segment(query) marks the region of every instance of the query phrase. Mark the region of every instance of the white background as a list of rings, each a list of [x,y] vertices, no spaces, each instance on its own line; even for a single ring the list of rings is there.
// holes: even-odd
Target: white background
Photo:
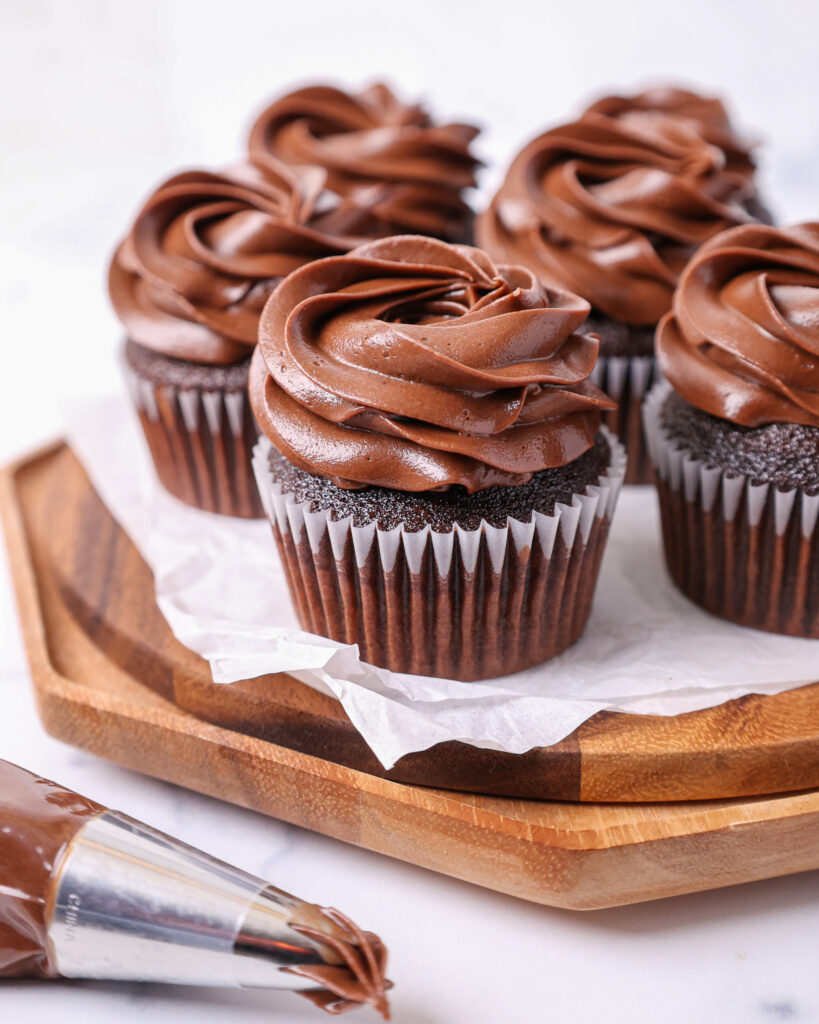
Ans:
[[[500,165],[538,128],[568,117],[598,92],[673,76],[728,95],[737,120],[765,141],[761,167],[765,192],[782,221],[819,217],[819,5],[813,1],[632,0],[446,3],[442,0],[316,3],[77,0],[0,0],[0,458],[4,459],[58,431],[63,397],[118,387],[116,350],[119,333],[104,296],[106,258],[139,201],[157,179],[183,166],[218,165],[238,157],[254,109],[293,82],[327,77],[356,86],[386,74],[406,97],[425,96],[442,117],[475,119],[486,127],[480,152],[496,166],[484,176],[484,190],[496,182]],[[385,936],[392,947],[398,1024],[443,1024],[545,1021],[639,1023],[819,1021],[819,875],[801,876],[633,908],[581,915],[537,908],[464,885],[121,771],[46,739],[35,717],[4,567],[0,564],[0,755],[27,764],[311,898],[333,901]],[[318,1016],[292,996],[16,983],[0,986],[0,1019],[35,1023],[66,1020],[208,1022],[305,1021]]]

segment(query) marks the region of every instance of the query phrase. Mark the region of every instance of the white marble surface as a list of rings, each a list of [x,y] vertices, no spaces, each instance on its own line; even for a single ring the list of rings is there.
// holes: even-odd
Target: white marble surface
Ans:
[[[659,19],[642,0],[550,7],[534,0],[499,18],[497,5],[475,0],[465,27],[462,8],[419,0],[410,19],[382,2],[315,3],[308,34],[302,32],[302,7],[236,0],[227,6],[188,0],[145,0],[137,5],[98,0],[8,0],[0,6],[0,91],[9,102],[0,105],[0,312],[3,334],[0,368],[0,458],[4,461],[59,430],[61,398],[115,387],[117,329],[103,296],[104,264],[114,240],[150,182],[180,164],[231,159],[252,106],[293,79],[329,75],[362,81],[388,71],[409,91],[431,94],[440,110],[457,115],[478,114],[492,126],[483,152],[500,159],[539,124],[563,116],[599,85],[659,75],[688,75],[731,92],[743,119],[772,143],[765,165],[769,191],[785,217],[815,215],[817,138],[814,128],[819,66],[814,58],[819,9],[805,2],[750,0],[741,7],[692,0]],[[130,773],[47,738],[35,715],[3,554],[0,558],[0,756],[17,761],[316,901],[331,901],[386,937],[391,950],[398,1024],[537,1024],[553,1020],[581,1024],[767,1024],[778,1021],[819,1022],[819,872],[646,905],[580,915],[527,905]],[[319,1014],[293,995],[94,984],[1,983],[0,1024],[72,1024],[87,1021],[123,1024],[160,1020],[165,1024],[284,1024],[319,1019]],[[362,15],[356,32],[347,31],[351,11]],[[574,45],[582,32],[582,60]]]

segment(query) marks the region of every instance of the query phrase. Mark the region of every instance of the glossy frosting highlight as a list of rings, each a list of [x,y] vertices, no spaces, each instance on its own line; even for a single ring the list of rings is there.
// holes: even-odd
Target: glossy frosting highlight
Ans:
[[[466,124],[435,124],[423,105],[402,103],[384,83],[378,83],[356,94],[328,85],[312,85],[289,93],[274,102],[260,114],[250,132],[249,147],[252,156],[271,154],[291,165],[323,168],[327,187],[336,197],[336,220],[347,232],[367,236],[412,232],[458,241],[465,240],[471,225],[471,211],[461,193],[476,184],[478,161],[469,148],[479,129]]]
[[[722,149],[706,140],[690,119],[670,117],[652,108],[614,117],[595,112],[538,136],[515,158],[499,191],[478,222],[477,241],[498,261],[527,265],[546,283],[569,289],[589,300],[593,308],[616,320],[635,325],[654,325],[669,308],[678,275],[694,250],[719,231],[751,219],[743,204],[754,195],[749,175],[732,170]]]
[[[659,323],[656,348],[662,369],[677,392],[690,404],[714,415],[749,428],[779,422],[819,427],[819,222],[785,228],[755,225],[729,230],[702,247],[685,269],[674,297],[673,310]]]
[[[597,339],[577,333],[588,313],[588,304],[573,294],[545,289],[524,267],[497,267],[482,250],[413,236],[400,236],[363,245],[346,256],[319,261],[294,273],[277,288],[263,311],[258,348],[251,365],[251,402],[261,429],[294,465],[346,487],[377,485],[405,491],[424,491],[460,485],[469,490],[524,483],[537,471],[570,463],[593,445],[602,411],[613,405],[588,379],[597,359]]]
[[[276,282],[307,261],[343,252],[359,241],[337,235],[321,210],[323,179],[321,173],[297,173],[269,157],[218,173],[196,170],[175,175],[157,188],[140,211],[127,237],[117,249],[109,271],[109,292],[116,312],[132,340],[170,357],[214,365],[232,364],[247,359],[256,343],[259,315]]]

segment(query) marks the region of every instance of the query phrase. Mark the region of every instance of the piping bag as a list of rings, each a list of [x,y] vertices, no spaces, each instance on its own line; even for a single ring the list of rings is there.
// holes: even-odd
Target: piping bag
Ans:
[[[341,912],[307,903],[257,878],[119,813],[0,759],[0,978],[83,978],[294,990],[332,1014],[369,1003],[388,1020],[386,949],[377,935],[363,931]]]

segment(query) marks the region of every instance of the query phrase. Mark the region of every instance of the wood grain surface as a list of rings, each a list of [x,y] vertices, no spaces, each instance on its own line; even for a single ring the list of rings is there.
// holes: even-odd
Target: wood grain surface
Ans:
[[[25,641],[43,725],[58,738],[130,768],[424,867],[528,900],[572,909],[589,909],[647,900],[819,867],[819,790],[767,797],[666,803],[581,803],[527,800],[449,792],[396,782],[200,719],[176,703],[188,688],[193,696],[202,690],[198,660],[174,645],[144,594],[147,571],[120,533],[102,527],[97,500],[72,456],[60,444],[6,470],[0,479],[0,500]],[[295,686],[280,698],[284,733],[304,726],[309,744],[337,752],[341,745],[325,700]],[[768,749],[790,750],[794,778],[801,764],[810,764],[810,744],[794,735],[786,705],[775,715],[754,710],[734,735],[758,737]],[[616,765],[630,748],[629,724],[610,715],[594,724],[595,749],[622,775],[631,769]],[[77,597],[64,573],[71,566],[96,578],[96,598],[85,605],[81,622],[76,613]],[[641,741],[684,764],[685,743],[661,731],[652,741],[646,733]],[[572,778],[577,737],[549,762],[553,780]],[[234,713],[240,718],[256,700],[269,715],[263,684],[246,688]],[[120,617],[128,607],[134,612],[125,630]],[[266,680],[268,688],[293,682],[285,679]],[[617,742],[607,747],[603,737],[613,730]],[[760,787],[768,776],[759,760]]]
[[[598,714],[558,744],[519,755],[483,750],[453,741],[401,759],[393,770],[385,772],[338,702],[283,674],[224,685],[213,684],[207,662],[177,642],[155,604],[151,572],[94,492],[82,467],[65,445],[24,462],[12,476],[31,542],[56,578],[63,601],[106,657],[148,686],[204,720],[369,773],[399,781],[494,795],[588,801],[648,801],[717,798],[783,792],[819,786],[819,684],[788,691],[775,697],[749,696],[705,711],[674,717]]]

